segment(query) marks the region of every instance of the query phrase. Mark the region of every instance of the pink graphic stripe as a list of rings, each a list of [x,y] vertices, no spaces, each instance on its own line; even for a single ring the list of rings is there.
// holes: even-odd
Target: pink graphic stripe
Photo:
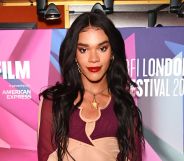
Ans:
[[[53,85],[57,82],[55,81],[60,81],[61,83],[62,79],[60,73],[58,73],[58,72],[52,64],[50,64],[49,69],[49,76],[50,74],[48,83],[49,85]]]
[[[26,150],[18,149],[6,149],[0,148],[0,160],[3,161],[37,161],[37,152],[35,151]]]
[[[135,35],[134,33],[132,34],[125,40],[125,44],[126,56],[129,61],[131,61],[131,59],[136,59],[136,55],[135,42]],[[129,71],[129,75],[130,75],[132,79],[136,79],[136,70],[132,70],[134,71]],[[129,69],[131,69],[130,67]]]
[[[10,146],[7,142],[6,142],[0,138],[0,148],[3,147],[4,148],[8,148],[9,150]],[[1,128],[1,130],[2,130],[2,129]],[[1,136],[0,135],[0,137],[1,137]]]
[[[23,122],[18,119],[13,115],[1,107],[0,108],[0,119],[1,117],[0,126],[0,138],[1,138],[10,145],[11,148],[26,149],[32,150],[36,150],[37,144],[37,132],[28,126]],[[1,145],[2,147],[2,144]]]
[[[157,154],[148,143],[145,139],[145,153],[143,155],[143,161],[162,161],[158,155]]]
[[[14,52],[10,59],[11,61],[17,60],[21,61],[30,60],[31,78],[32,79],[26,79],[20,80],[25,84],[27,84],[31,86],[32,91],[38,94],[40,92],[40,88],[48,84],[48,76],[49,70],[51,41],[51,31],[53,30],[28,30],[26,31],[25,31],[21,39],[14,50]]]
[[[2,107],[11,113],[15,116],[17,117],[24,122],[29,126],[35,130],[37,130],[38,110],[38,104],[29,99],[26,100],[22,99],[7,99],[6,95],[4,95],[2,94],[3,90],[12,90],[16,89],[12,87],[11,86],[8,82],[4,80],[0,77],[0,85],[1,83],[0,89],[1,97],[0,106]]]
[[[5,31],[1,31],[0,34],[0,58],[1,62],[3,60],[9,60],[9,58],[11,55],[14,49],[19,41],[19,40],[24,32],[23,30],[15,30],[17,31],[11,30],[3,30]]]

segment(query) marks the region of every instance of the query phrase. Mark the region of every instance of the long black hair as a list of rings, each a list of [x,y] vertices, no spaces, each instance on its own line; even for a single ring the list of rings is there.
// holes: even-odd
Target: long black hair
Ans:
[[[79,71],[78,70],[75,60],[77,47],[78,37],[81,30],[89,26],[97,27],[102,29],[108,37],[111,46],[114,59],[111,64],[107,73],[108,88],[113,96],[115,102],[114,106],[114,110],[118,120],[119,126],[118,124],[117,138],[119,146],[120,152],[117,158],[118,161],[124,161],[128,158],[133,161],[141,160],[141,150],[144,143],[142,127],[142,123],[141,114],[138,108],[135,103],[133,98],[130,93],[130,85],[137,86],[131,79],[128,74],[125,51],[124,41],[119,31],[103,12],[95,10],[97,11],[82,14],[78,17],[76,19],[68,30],[65,38],[61,45],[59,59],[63,81],[62,83],[58,83],[54,86],[48,89],[41,93],[45,98],[49,98],[53,100],[53,119],[54,137],[54,141],[58,149],[58,161],[62,161],[63,158],[66,153],[70,154],[67,150],[68,143],[69,121],[71,113],[82,103],[83,99],[84,89]],[[80,94],[81,98],[78,103],[74,106],[73,104],[75,99],[77,98],[78,94]]]

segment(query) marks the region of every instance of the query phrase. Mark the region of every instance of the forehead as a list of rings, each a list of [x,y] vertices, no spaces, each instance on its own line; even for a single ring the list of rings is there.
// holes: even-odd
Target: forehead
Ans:
[[[79,39],[78,41],[93,42],[93,41],[95,42],[99,41],[98,42],[104,41],[108,41],[108,38],[106,34],[103,29],[102,29],[98,27],[94,27],[88,26],[90,27],[87,27],[82,30],[81,31],[79,34]]]

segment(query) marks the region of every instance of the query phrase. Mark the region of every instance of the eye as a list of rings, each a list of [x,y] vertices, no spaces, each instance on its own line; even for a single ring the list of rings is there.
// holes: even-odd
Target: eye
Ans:
[[[85,48],[78,48],[78,49],[80,53],[84,53],[88,50]]]
[[[100,49],[103,53],[104,52],[106,51],[108,47],[106,46],[102,46],[104,47],[100,47]]]

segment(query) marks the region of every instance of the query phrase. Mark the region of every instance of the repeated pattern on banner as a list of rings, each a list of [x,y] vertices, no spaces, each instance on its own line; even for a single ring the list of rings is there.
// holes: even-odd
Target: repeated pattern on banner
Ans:
[[[184,60],[183,56],[184,50],[184,28],[180,27],[164,28],[125,28],[119,29],[125,40],[128,67],[130,76],[135,80],[138,85],[138,89],[132,89],[136,101],[142,112],[143,117],[146,146],[144,154],[144,161],[180,161],[184,160],[184,119],[184,108],[183,104],[184,84]],[[58,29],[56,30],[34,30],[0,31],[0,123],[0,160],[5,161],[37,161],[37,136],[39,93],[46,87],[54,84],[58,81],[62,81],[58,61],[59,47],[66,33],[66,29]]]

